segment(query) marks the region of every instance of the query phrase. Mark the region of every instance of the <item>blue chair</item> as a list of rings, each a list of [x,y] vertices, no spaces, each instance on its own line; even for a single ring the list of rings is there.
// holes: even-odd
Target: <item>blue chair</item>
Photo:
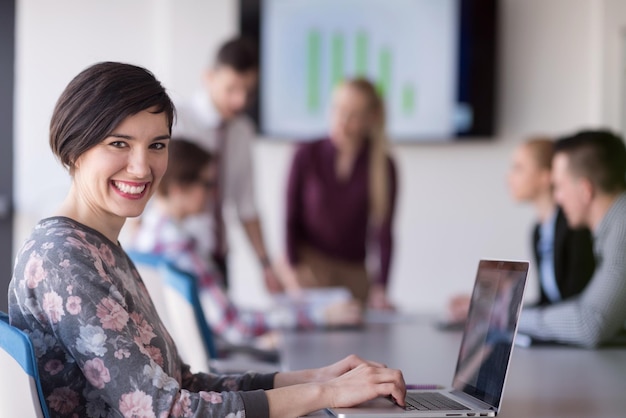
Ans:
[[[173,337],[177,341],[181,355],[192,367],[196,366],[200,370],[206,370],[207,364],[218,357],[213,334],[206,320],[199,298],[199,291],[195,278],[191,275],[179,269],[168,262],[163,262],[158,269],[165,284],[164,293],[173,327],[172,328]]]
[[[128,255],[136,266],[141,265],[149,266],[155,268],[157,268],[164,260],[164,258],[160,256],[155,254],[142,252],[134,250],[126,250],[127,255]]]
[[[32,343],[27,334],[9,324],[8,314],[0,311],[0,408],[2,416],[21,417],[31,417],[46,418],[50,416],[40,382],[36,359]]]
[[[277,367],[278,357],[277,352],[257,349],[245,346],[235,346],[222,340],[217,342],[205,315],[199,296],[199,290],[194,276],[181,270],[160,256],[134,251],[126,251],[137,268],[148,288],[161,318],[175,342],[182,358],[195,371],[204,371],[237,372],[253,369],[260,371],[274,371]]]
[[[192,370],[203,371],[214,371],[224,373],[234,373],[252,370],[259,372],[274,372],[279,368],[277,352],[259,349],[248,346],[232,345],[223,340],[217,340],[206,319],[199,295],[199,291],[195,277],[187,272],[182,271],[169,262],[164,262],[159,267],[165,286],[164,292],[173,326],[171,332],[183,359],[191,366]]]
[[[159,266],[166,261],[161,256],[132,250],[125,251],[135,265],[149,293],[161,320],[169,331],[172,327],[170,321],[169,309],[165,300],[163,280],[159,271]]]
[[[162,256],[128,249],[127,254],[139,272],[148,290],[159,315],[175,342],[183,360],[191,366],[194,371],[210,371],[211,360],[217,357],[212,333],[207,323],[198,299],[198,291],[194,278],[188,274],[179,270],[165,260]]]

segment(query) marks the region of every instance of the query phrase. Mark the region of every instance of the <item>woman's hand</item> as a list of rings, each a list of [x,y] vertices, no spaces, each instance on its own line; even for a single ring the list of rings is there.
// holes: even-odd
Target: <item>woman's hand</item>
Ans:
[[[366,361],[355,355],[349,355],[343,359],[330,365],[319,368],[284,372],[280,372],[275,376],[274,385],[276,388],[306,383],[323,383],[338,377],[362,365],[366,365],[371,367],[386,368],[386,366],[380,363],[372,361]]]
[[[406,387],[402,373],[399,370],[383,367],[373,364],[362,363],[356,367],[327,382],[322,384],[322,391],[329,407],[351,407],[375,398],[382,396],[390,396],[399,406],[405,406]]]
[[[360,366],[365,365],[378,368],[387,368],[384,364],[372,361],[365,360],[353,354],[348,356],[341,360],[328,366],[312,370],[312,374],[313,376],[311,382],[324,382],[338,377]]]
[[[322,368],[291,372],[278,373],[275,377],[275,389],[267,392],[271,417],[284,417],[301,416],[320,409],[331,407],[351,407],[380,396],[390,396],[400,407],[405,405],[406,386],[402,374],[399,370],[391,369],[380,363],[364,360],[353,354],[335,363]]]

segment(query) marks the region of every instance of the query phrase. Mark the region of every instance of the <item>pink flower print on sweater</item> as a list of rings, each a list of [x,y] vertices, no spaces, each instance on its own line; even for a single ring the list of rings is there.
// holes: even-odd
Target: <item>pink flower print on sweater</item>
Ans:
[[[181,391],[180,397],[172,409],[172,416],[177,418],[188,417],[192,415],[192,412],[190,408],[191,402],[190,395],[188,391]]]
[[[129,393],[123,394],[120,399],[119,408],[124,417],[129,418],[155,418],[155,415],[152,409],[152,397],[139,390]]]
[[[100,320],[103,328],[117,331],[121,331],[127,324],[129,317],[128,313],[119,303],[108,297],[102,299],[100,303],[97,305],[96,314]]]
[[[52,359],[54,360],[50,360],[45,364],[44,369],[46,371],[51,375],[53,376],[55,375],[64,369],[63,363],[60,360],[56,359]]]
[[[153,331],[153,327],[145,320],[141,314],[134,312],[130,314],[130,317],[135,324],[139,333],[139,339],[143,345],[148,345],[151,341],[157,335]]]
[[[25,268],[24,273],[24,280],[28,288],[33,289],[37,287],[41,281],[45,279],[45,272],[43,268],[43,259],[37,254],[33,252],[30,256]]]
[[[103,389],[106,383],[109,383],[111,379],[110,374],[108,369],[100,358],[94,358],[94,359],[86,361],[84,367],[84,373],[87,379],[92,385],[98,389]]]
[[[203,391],[199,393],[201,398],[205,401],[212,404],[219,404],[223,402],[223,399],[221,394],[216,392],[210,391],[212,392],[205,392]]]
[[[81,311],[81,305],[82,299],[78,296],[69,296],[66,303],[66,308],[68,312],[72,315],[78,315]]]
[[[61,318],[65,313],[63,307],[63,299],[55,291],[51,291],[44,294],[42,305],[43,309],[45,313],[50,319],[51,323],[58,323],[61,319]]]
[[[79,402],[79,394],[67,387],[60,387],[54,389],[52,393],[46,398],[49,407],[60,414],[64,415],[68,414],[72,411],[78,406]]]

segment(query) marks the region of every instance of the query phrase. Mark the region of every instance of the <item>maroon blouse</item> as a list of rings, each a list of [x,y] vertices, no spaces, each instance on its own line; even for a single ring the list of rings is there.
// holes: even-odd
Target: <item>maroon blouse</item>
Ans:
[[[388,213],[382,225],[375,231],[368,231],[370,206],[368,181],[369,165],[369,147],[365,146],[361,149],[349,178],[342,180],[337,179],[335,167],[337,150],[329,138],[302,144],[295,153],[291,168],[287,191],[287,220],[286,231],[287,251],[290,263],[295,266],[298,262],[298,247],[304,243],[330,257],[350,262],[365,262],[366,250],[370,242],[374,242],[380,255],[379,273],[376,282],[387,286],[393,244],[392,235],[392,223],[394,214],[397,186],[396,169],[392,160],[388,158],[390,203]]]

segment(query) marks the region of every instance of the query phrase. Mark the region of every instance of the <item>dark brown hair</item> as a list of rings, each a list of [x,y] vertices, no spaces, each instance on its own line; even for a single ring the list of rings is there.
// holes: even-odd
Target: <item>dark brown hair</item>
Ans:
[[[169,157],[167,170],[160,183],[157,191],[160,196],[167,196],[170,185],[174,184],[181,185],[188,185],[192,184],[200,179],[200,172],[211,163],[214,159],[212,154],[189,140],[185,138],[178,137],[171,140],[169,144]]]
[[[147,109],[154,107],[156,113],[166,113],[170,133],[174,118],[175,110],[173,103],[160,83],[151,72],[141,67],[117,62],[101,62],[87,68],[77,75],[67,86],[57,101],[50,123],[50,147],[65,167],[71,169],[80,155],[102,141],[126,118]]]
[[[225,42],[219,49],[215,58],[215,67],[223,66],[228,67],[234,70],[238,73],[245,73],[258,70],[259,64],[259,60],[258,51],[254,43],[249,39],[242,37],[238,37]]]
[[[621,137],[609,131],[598,130],[600,131],[582,131],[573,135],[559,139],[555,144],[555,153],[565,153],[568,157],[568,168],[574,174],[588,179],[596,188],[605,193],[612,193],[626,190],[626,147]]]

